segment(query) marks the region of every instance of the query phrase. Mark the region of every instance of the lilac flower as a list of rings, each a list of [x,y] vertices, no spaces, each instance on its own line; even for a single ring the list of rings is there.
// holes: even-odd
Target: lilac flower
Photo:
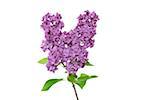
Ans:
[[[61,63],[63,63],[68,73],[71,74],[71,73],[76,74],[79,68],[83,68],[88,59],[88,52],[86,49],[90,47],[90,48],[94,46],[94,40],[93,38],[96,33],[96,23],[99,19],[95,12],[84,11],[86,12],[78,17],[78,22],[76,27],[68,32],[62,32],[62,28],[64,27],[64,24],[62,20],[61,19],[61,15],[57,13],[56,15],[52,15],[49,13],[48,13],[44,16],[43,17],[41,26],[45,32],[45,40],[43,40],[41,47],[45,53],[45,51],[48,51],[49,52],[48,57],[48,62],[46,66],[47,66],[48,70],[54,72],[58,69],[57,66]]]

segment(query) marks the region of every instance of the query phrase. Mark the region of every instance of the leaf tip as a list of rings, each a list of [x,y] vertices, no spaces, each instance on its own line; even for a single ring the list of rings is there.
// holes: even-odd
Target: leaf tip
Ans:
[[[99,76],[94,75],[92,76],[90,77],[92,78],[97,78]]]
[[[87,66],[93,66],[95,65],[91,64],[88,60],[85,64]]]

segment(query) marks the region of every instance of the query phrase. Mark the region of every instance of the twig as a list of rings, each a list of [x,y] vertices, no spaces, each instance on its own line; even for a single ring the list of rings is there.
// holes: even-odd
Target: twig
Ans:
[[[79,100],[79,99],[75,86],[73,82],[72,84],[73,88],[75,93],[76,99]],[[64,67],[66,67],[64,63],[62,62],[60,63],[62,63]]]
[[[74,83],[72,83],[73,88],[75,93],[76,99],[79,100],[78,96]]]

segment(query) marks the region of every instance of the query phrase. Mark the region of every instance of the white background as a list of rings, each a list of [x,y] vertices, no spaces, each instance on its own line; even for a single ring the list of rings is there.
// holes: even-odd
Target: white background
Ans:
[[[90,80],[82,91],[78,86],[77,90],[79,94],[80,100],[150,100],[150,4],[149,0],[0,0],[0,100],[75,100],[74,93],[72,88],[70,84],[66,81],[59,83],[54,86],[47,92],[41,92],[41,89],[45,81],[50,78],[60,77],[65,77],[67,76],[63,73],[63,69],[58,70],[55,75],[48,72],[45,66],[40,65],[36,62],[41,58],[47,55],[42,52],[40,48],[41,41],[44,37],[43,31],[40,27],[41,21],[41,17],[48,12],[54,13],[58,12],[62,14],[63,20],[65,24],[65,28],[63,29],[68,31],[76,25],[77,21],[77,17],[85,10],[95,11],[99,15],[100,19],[98,23],[95,47],[90,50],[89,60],[96,66],[90,68],[86,68],[79,71],[79,73],[84,72],[91,74],[95,74],[100,77],[96,79]]]

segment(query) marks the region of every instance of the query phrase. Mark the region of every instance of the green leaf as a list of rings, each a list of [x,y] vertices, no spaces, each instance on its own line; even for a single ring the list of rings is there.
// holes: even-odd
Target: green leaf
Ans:
[[[41,64],[46,64],[48,62],[48,58],[42,58],[42,59],[37,62]]]
[[[87,66],[93,66],[95,65],[91,64],[88,60],[85,64]]]
[[[75,83],[79,86],[80,86],[82,90],[84,86],[85,86],[88,79],[96,78],[97,76],[94,75],[90,76],[86,74],[81,74],[80,76]]]
[[[73,74],[70,74],[67,78],[68,81],[73,83],[77,82],[76,81],[77,76]]]
[[[42,90],[42,91],[46,91],[50,89],[48,88],[52,88],[50,87],[52,86],[58,82],[64,80],[62,79],[50,79],[47,81],[46,82],[43,87]]]

